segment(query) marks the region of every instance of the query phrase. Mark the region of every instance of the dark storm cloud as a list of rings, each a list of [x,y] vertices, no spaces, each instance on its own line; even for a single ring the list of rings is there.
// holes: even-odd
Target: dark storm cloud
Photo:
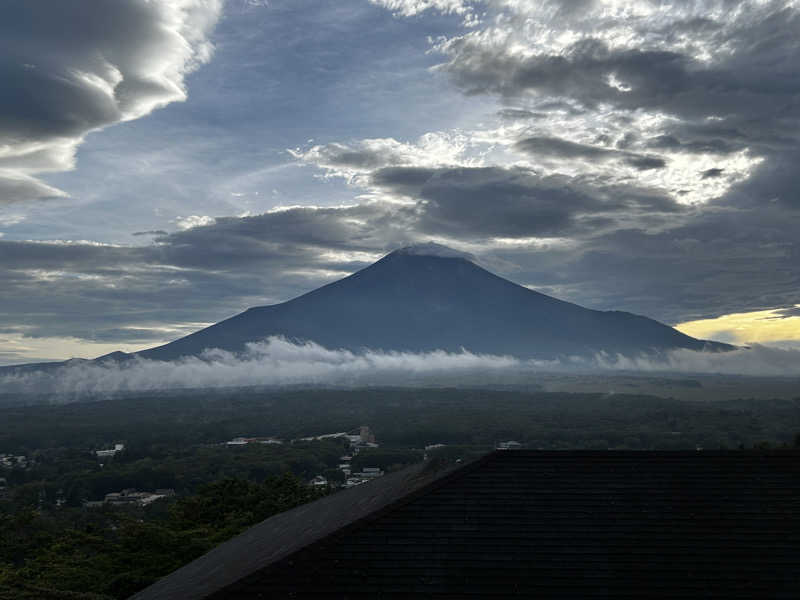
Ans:
[[[666,161],[662,158],[650,156],[641,156],[629,155],[624,160],[624,162],[638,170],[660,169],[666,167]]]
[[[163,236],[168,235],[168,232],[164,230],[150,230],[146,231],[142,231],[134,232],[131,235],[138,237],[141,236]]]
[[[546,118],[547,114],[543,112],[535,112],[527,110],[507,108],[508,109],[502,109],[497,112],[498,116],[504,119],[515,120]]]
[[[616,157],[618,153],[614,150],[577,143],[555,137],[528,137],[517,142],[513,145],[517,150],[536,155],[546,155],[569,159],[573,158],[584,159],[603,159]]]
[[[738,312],[745,312],[795,304],[800,283],[800,246],[796,234],[798,219],[788,219],[779,205],[767,208],[727,209],[716,207],[704,208],[681,225],[659,232],[647,233],[639,229],[617,230],[587,239],[565,251],[506,252],[502,258],[519,267],[513,278],[539,287],[544,291],[599,309],[624,309],[643,314],[671,323]]]
[[[524,171],[486,168],[482,169],[458,169],[438,172],[424,184],[420,192],[422,198],[419,228],[429,233],[442,233],[458,237],[497,236],[554,235],[572,228],[577,214],[598,210],[600,203],[558,179],[541,179]]]
[[[435,168],[415,167],[387,167],[372,172],[370,177],[373,185],[391,190],[402,195],[411,196],[418,196],[425,185],[439,170]]]
[[[800,307],[794,306],[796,307],[787,308],[778,310],[777,312],[779,316],[778,318],[800,317]]]
[[[680,140],[674,135],[662,135],[654,137],[646,141],[646,146],[650,149],[659,150],[682,151],[692,153],[730,154],[747,148],[744,136],[736,135],[732,132],[728,132],[728,137],[733,139],[726,140],[721,137],[712,137],[708,135],[703,135],[699,128],[684,128],[681,132],[685,134],[684,141]],[[694,139],[685,140],[694,132]]]
[[[217,321],[250,306],[283,301],[364,266],[383,252],[409,241],[403,218],[385,207],[358,206],[339,209],[295,208],[256,216],[219,218],[215,224],[159,236],[154,244],[145,246],[110,246],[82,242],[56,243],[0,241],[0,286],[3,290],[4,308],[0,313],[0,325],[34,336],[72,336],[105,341],[142,338],[154,325]]]
[[[3,17],[0,21],[0,78],[4,83],[0,89],[0,145],[8,145],[11,150],[0,157],[0,202],[56,195],[58,191],[30,177],[37,173],[70,169],[72,165],[75,148],[87,133],[111,124],[140,117],[157,107],[185,98],[182,76],[209,57],[210,49],[205,37],[219,15],[221,4],[218,0],[188,0],[143,2],[136,0],[83,0],[79,2],[48,2],[24,0],[7,0],[3,5]]]
[[[573,142],[568,140],[552,137],[535,136],[522,139],[514,143],[514,148],[522,152],[535,156],[554,157],[562,159],[581,159],[597,161],[612,160],[618,160],[638,170],[660,169],[666,167],[666,161],[660,157],[640,155],[630,152]]]
[[[245,267],[253,262],[274,261],[277,268],[328,268],[332,265],[320,261],[315,256],[322,251],[372,250],[389,247],[405,238],[409,224],[397,209],[380,205],[357,205],[352,207],[330,208],[296,207],[255,216],[218,218],[214,225],[193,228],[157,239],[159,243],[153,250],[163,260],[171,264],[207,269]],[[205,252],[197,252],[204,247]]]
[[[69,269],[83,269],[88,268],[92,270],[106,268],[112,269],[120,265],[145,258],[147,252],[147,248],[134,248],[96,244],[85,242],[55,242],[9,241],[0,240],[0,255],[2,267],[5,271],[12,272],[35,269],[44,270]]]
[[[413,212],[417,229],[425,233],[473,239],[482,236],[508,237],[581,235],[603,223],[605,227],[615,223],[616,218],[634,219],[659,213],[672,214],[681,208],[667,196],[649,190],[595,183],[562,176],[543,177],[528,169],[491,167],[481,168],[412,168],[394,167],[375,171],[372,176],[372,184],[420,200]]]
[[[786,218],[796,223],[800,215],[800,180],[797,167],[800,156],[800,147],[794,150],[772,155],[755,169],[749,179],[744,182],[729,194],[727,199],[732,205],[747,207],[778,204],[787,211]]]

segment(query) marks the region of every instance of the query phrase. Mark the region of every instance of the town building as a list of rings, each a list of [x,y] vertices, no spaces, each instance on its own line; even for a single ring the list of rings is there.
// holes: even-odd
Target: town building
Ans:
[[[282,445],[284,441],[273,437],[237,437],[225,443],[229,446],[241,446],[253,443],[256,443],[272,445]]]
[[[93,453],[99,458],[107,458],[112,457],[118,453],[124,450],[124,444],[120,443],[116,443],[112,449],[97,450]]]
[[[174,489],[161,489],[154,492],[146,492],[128,488],[118,492],[114,492],[106,494],[103,501],[105,504],[118,505],[131,505],[146,506],[157,500],[175,495]]]
[[[26,456],[22,455],[0,455],[0,466],[11,469],[15,468],[22,469],[26,469],[31,465]]]
[[[351,436],[345,432],[338,432],[336,433],[324,434],[316,436],[310,436],[301,438],[297,438],[297,440],[292,441],[313,441],[326,439],[347,438],[349,441]]]

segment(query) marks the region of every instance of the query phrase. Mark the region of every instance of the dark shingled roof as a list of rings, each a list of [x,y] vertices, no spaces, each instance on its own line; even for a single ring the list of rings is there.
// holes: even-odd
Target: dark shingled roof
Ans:
[[[456,469],[437,470],[429,465],[420,465],[270,518],[136,595],[136,599],[210,599],[291,598],[523,597],[610,598],[651,596],[725,598],[797,598],[800,580],[800,453],[792,451],[750,452],[501,451]]]

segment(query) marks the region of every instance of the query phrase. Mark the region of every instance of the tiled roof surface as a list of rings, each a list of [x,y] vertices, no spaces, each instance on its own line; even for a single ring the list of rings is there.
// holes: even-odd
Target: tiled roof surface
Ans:
[[[799,597],[800,572],[800,454],[794,452],[564,452],[508,451],[494,453],[449,475],[426,484],[409,497],[321,536],[314,542],[269,563],[209,596],[214,599],[321,597],[341,598],[474,597],[523,597],[612,598],[642,596],[746,598]],[[258,526],[268,536],[270,519]]]

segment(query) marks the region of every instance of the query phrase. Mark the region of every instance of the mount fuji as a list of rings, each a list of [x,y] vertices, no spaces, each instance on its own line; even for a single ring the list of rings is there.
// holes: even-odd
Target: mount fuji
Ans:
[[[725,344],[695,339],[657,321],[627,312],[592,310],[533,291],[494,274],[477,265],[471,256],[434,243],[406,247],[392,252],[371,265],[347,277],[280,304],[256,307],[175,341],[137,353],[145,359],[168,360],[199,354],[210,347],[236,352],[244,350],[247,343],[278,335],[293,341],[312,341],[331,349],[421,352],[439,350],[547,359],[569,356],[587,356],[602,352],[634,356],[683,348],[700,351],[720,351],[733,348]]]

